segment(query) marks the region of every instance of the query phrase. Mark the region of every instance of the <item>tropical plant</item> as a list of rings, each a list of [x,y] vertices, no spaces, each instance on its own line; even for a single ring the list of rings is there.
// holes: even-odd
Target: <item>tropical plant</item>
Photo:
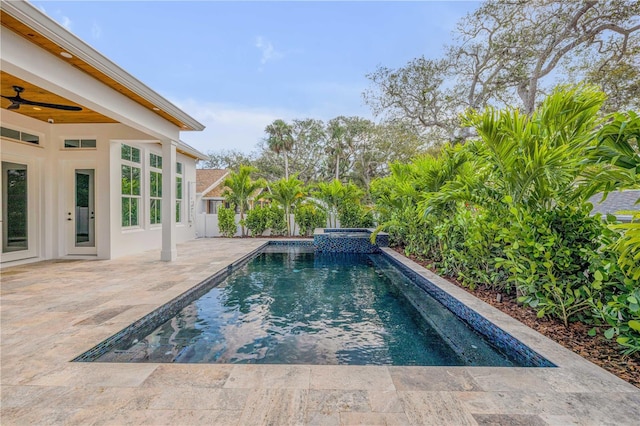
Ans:
[[[240,214],[241,234],[244,238],[245,234],[245,229],[244,212],[249,209],[249,203],[250,199],[256,200],[263,196],[259,191],[265,187],[266,183],[262,178],[256,181],[251,180],[250,174],[258,170],[253,167],[241,165],[238,172],[232,172],[224,181],[225,190],[222,195],[224,196],[226,201],[237,206]]]
[[[612,290],[607,291],[603,301],[594,301],[594,315],[609,327],[603,334],[609,339],[617,337],[616,341],[624,348],[624,354],[638,354],[640,350],[640,210],[621,212],[632,217],[629,223],[619,223],[612,218],[608,220],[610,229],[614,232],[615,237],[610,239],[601,257],[600,266],[594,273],[594,286],[602,287],[604,283],[609,283]],[[630,111],[626,113],[615,113],[598,133],[598,144],[591,148],[586,162],[591,165],[583,173],[587,196],[603,189],[605,197],[609,191],[627,188],[637,188],[640,183],[640,115],[636,112]]]
[[[285,164],[285,179],[289,179],[289,170],[288,157],[287,153],[292,149],[294,142],[292,134],[292,126],[280,119],[276,119],[273,123],[269,125],[265,128],[265,132],[268,134],[267,143],[270,149],[278,155],[283,152]]]
[[[375,224],[371,210],[358,203],[348,203],[341,206],[338,212],[339,220],[342,228],[370,228],[376,225]]]
[[[475,155],[486,177],[485,181],[467,181],[462,186],[467,194],[471,192],[481,193],[487,203],[499,203],[508,195],[514,203],[534,209],[548,210],[558,205],[573,202],[581,197],[574,182],[584,167],[582,160],[588,147],[594,143],[596,137],[593,130],[599,123],[598,112],[604,101],[604,94],[591,87],[577,86],[578,87],[556,89],[531,116],[522,114],[516,109],[496,110],[488,107],[483,113],[471,112],[465,118],[465,124],[475,127],[483,143],[475,144]],[[453,190],[458,184],[444,190]],[[471,182],[476,188],[468,187]]]
[[[344,184],[335,178],[330,183],[322,182],[318,183],[312,191],[313,196],[322,201],[326,207],[330,227],[337,227],[338,210],[342,206],[351,203],[358,203],[364,192],[352,183]]]
[[[295,221],[300,228],[300,234],[308,237],[315,228],[324,228],[327,220],[327,216],[325,212],[313,203],[304,203],[296,207],[294,215]]]
[[[271,192],[268,197],[276,202],[283,207],[285,220],[287,225],[287,236],[292,236],[292,227],[290,214],[297,203],[298,203],[305,197],[303,183],[297,179],[297,175],[292,175],[291,177],[279,180],[271,184],[270,188]]]
[[[278,236],[285,235],[287,231],[287,222],[285,219],[284,210],[277,203],[273,203],[266,207],[265,207],[267,214],[267,228],[271,230],[271,235]]]
[[[246,225],[252,236],[260,236],[268,229],[269,221],[269,212],[268,208],[263,207],[259,206],[255,206],[254,208],[248,211],[246,217],[245,221]]]
[[[427,154],[418,157],[408,164],[396,162],[389,165],[391,173],[389,177],[372,181],[371,191],[379,224],[372,236],[372,240],[380,230],[389,231],[392,241],[405,246],[406,254],[417,254],[431,259],[438,258],[437,251],[441,251],[434,237],[435,225],[444,223],[442,218],[450,217],[455,203],[448,206],[444,204],[425,213],[428,206],[423,202],[438,192],[446,183],[457,179],[462,175],[470,173],[465,148],[460,146],[453,148],[447,145],[442,150],[438,157]]]
[[[593,288],[604,289],[605,295],[601,300],[594,300],[592,315],[596,326],[590,330],[589,334],[594,336],[598,329],[605,328],[603,335],[608,339],[616,338],[617,343],[624,348],[623,353],[629,355],[640,353],[640,280],[632,278],[623,272],[619,265],[619,252],[616,246],[619,235],[616,230],[609,230],[604,236],[609,242],[594,260],[592,268]],[[616,222],[616,217],[611,215],[607,218],[607,222]]]
[[[233,205],[229,208],[225,208],[223,205],[218,208],[218,226],[221,234],[226,237],[232,237],[236,234],[237,230],[237,225],[235,221],[235,209]]]
[[[633,111],[629,111],[625,113],[614,113],[597,133],[597,144],[589,148],[585,163],[591,165],[582,174],[581,184],[585,187],[586,196],[592,195],[599,191],[604,191],[606,195],[611,190],[640,187],[640,113]]]

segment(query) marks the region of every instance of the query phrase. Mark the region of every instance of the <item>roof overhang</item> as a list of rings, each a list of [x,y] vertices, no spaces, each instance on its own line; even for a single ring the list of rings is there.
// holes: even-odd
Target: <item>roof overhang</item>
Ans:
[[[177,144],[176,149],[180,152],[193,157],[199,160],[207,160],[208,156],[202,153],[196,149],[192,147],[186,143],[182,141],[178,141]]]
[[[87,74],[109,87],[139,104],[176,126],[181,131],[187,131],[191,130],[200,131],[204,129],[203,125],[183,111],[121,68],[26,1],[12,1],[0,0],[0,21],[2,25],[32,43]],[[66,52],[71,58],[61,57],[60,52]]]

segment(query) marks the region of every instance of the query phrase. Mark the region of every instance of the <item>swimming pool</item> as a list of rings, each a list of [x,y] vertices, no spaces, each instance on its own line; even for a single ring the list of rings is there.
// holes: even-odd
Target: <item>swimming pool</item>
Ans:
[[[491,342],[430,295],[396,267],[388,256],[381,254],[332,254],[314,253],[311,246],[278,244],[268,246],[191,291],[166,305],[150,318],[146,317],[79,357],[75,361],[131,362],[313,364],[386,365],[550,366],[501,345]]]

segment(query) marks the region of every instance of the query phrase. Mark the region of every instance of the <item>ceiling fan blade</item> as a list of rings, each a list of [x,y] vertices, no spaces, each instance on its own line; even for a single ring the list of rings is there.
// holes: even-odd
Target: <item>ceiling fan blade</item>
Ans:
[[[24,88],[19,86],[12,86],[16,93],[16,95],[11,97],[2,95],[0,95],[3,98],[10,100],[13,103],[6,109],[18,109],[21,104],[36,106],[55,109],[70,111],[80,111],[83,109],[81,107],[75,106],[56,104],[33,101],[28,100],[21,97],[20,93],[24,92]]]
[[[27,105],[38,106],[48,108],[64,110],[71,111],[80,111],[83,109],[80,107],[67,105],[55,104],[40,102],[32,101],[21,98],[20,103]]]

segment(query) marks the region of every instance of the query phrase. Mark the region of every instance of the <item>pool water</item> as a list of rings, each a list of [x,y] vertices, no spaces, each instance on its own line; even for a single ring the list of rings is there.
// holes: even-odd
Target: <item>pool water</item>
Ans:
[[[130,347],[113,349],[96,360],[108,362],[250,363],[271,364],[425,365],[450,366],[459,365],[516,366],[517,362],[495,349],[442,305],[417,288],[379,254],[326,254],[284,249],[285,252],[264,251],[148,335],[135,340]]]

